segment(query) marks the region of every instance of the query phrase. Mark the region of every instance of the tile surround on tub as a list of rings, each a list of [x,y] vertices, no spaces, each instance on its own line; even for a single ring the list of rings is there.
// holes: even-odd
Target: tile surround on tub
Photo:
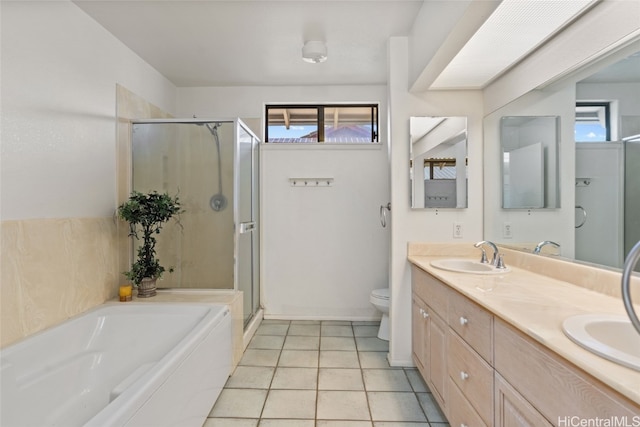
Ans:
[[[116,296],[119,284],[123,283],[122,271],[127,270],[130,257],[130,246],[127,234],[127,227],[118,226],[109,212],[109,217],[13,220],[1,222],[2,252],[0,290],[0,348],[5,346],[100,304]],[[123,200],[128,196],[131,171],[130,119],[170,117],[165,112],[120,85],[116,85],[116,114],[113,118],[117,128],[117,135],[114,144],[117,159],[114,174],[117,181],[117,200]]]
[[[116,227],[113,218],[60,219],[42,219],[3,221],[1,225],[2,241],[1,288],[1,314],[0,343],[2,347],[55,324],[115,297],[120,277],[117,267],[115,240]]]

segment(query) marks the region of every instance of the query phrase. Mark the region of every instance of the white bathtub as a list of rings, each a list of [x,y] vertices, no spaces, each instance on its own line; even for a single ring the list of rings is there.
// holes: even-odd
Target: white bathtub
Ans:
[[[84,426],[186,426],[201,427],[231,371],[231,318],[227,305],[213,305],[160,303],[156,304],[127,302],[103,305],[0,351],[0,423],[1,427]]]

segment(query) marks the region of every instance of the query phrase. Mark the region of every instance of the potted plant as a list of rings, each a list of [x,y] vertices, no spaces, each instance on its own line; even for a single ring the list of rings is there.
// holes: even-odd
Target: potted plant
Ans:
[[[136,260],[133,264],[130,271],[122,273],[138,288],[138,297],[151,297],[156,295],[156,280],[161,277],[165,270],[156,257],[156,240],[155,235],[159,234],[165,222],[183,212],[178,197],[171,197],[167,193],[161,194],[156,191],[145,194],[133,190],[128,200],[118,207],[117,212],[118,217],[128,222],[130,229],[129,235],[139,240],[142,234],[142,244],[138,248]],[[173,271],[172,267],[169,271]]]

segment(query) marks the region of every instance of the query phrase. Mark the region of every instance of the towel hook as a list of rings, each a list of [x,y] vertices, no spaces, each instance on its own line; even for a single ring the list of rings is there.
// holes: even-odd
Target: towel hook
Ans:
[[[387,210],[390,214],[391,208],[391,204],[389,201],[386,206],[381,204],[380,209],[380,219],[382,227],[385,228],[386,226],[387,220],[386,222],[387,216]]]

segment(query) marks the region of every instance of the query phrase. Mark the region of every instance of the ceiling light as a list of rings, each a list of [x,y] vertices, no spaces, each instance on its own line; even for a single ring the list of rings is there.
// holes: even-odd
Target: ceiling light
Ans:
[[[323,62],[327,60],[327,48],[324,42],[320,41],[307,41],[304,45],[302,49],[302,58],[305,62],[314,63],[319,63]]]

